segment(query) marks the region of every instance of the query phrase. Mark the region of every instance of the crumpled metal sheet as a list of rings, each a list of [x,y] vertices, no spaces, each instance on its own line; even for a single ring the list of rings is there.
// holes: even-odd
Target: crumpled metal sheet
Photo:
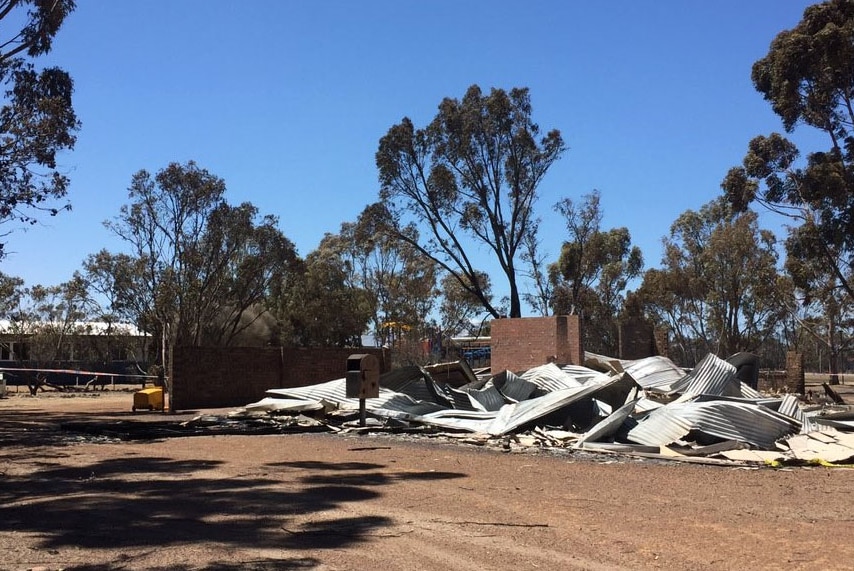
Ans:
[[[481,406],[476,410],[489,411],[496,411],[506,404],[507,400],[494,384],[489,383],[480,390],[466,390],[467,395],[477,402]]]
[[[603,382],[593,382],[577,387],[558,390],[521,402],[504,405],[496,412],[470,413],[453,410],[446,410],[422,415],[414,420],[442,428],[486,433],[495,436],[506,434],[530,422],[548,415],[562,408],[589,397],[621,380],[618,375]]]
[[[595,442],[608,439],[614,435],[633,412],[638,400],[631,400],[599,422],[582,435],[576,443],[574,447],[581,447],[588,442]]]
[[[670,404],[652,412],[628,432],[627,438],[633,442],[649,445],[667,445],[683,438],[691,431],[726,440],[735,440],[763,448],[772,448],[777,440],[785,436],[800,431],[801,423],[792,418],[758,405],[728,401],[708,401],[704,402],[679,402]]]
[[[531,398],[539,389],[538,385],[509,371],[505,371],[494,376],[489,383],[499,391],[502,396],[510,402],[517,402]]]
[[[793,395],[785,395],[781,400],[777,411],[780,413],[790,417],[802,423],[802,432],[806,427],[805,416],[803,410],[799,404],[799,399]]]
[[[709,353],[680,381],[674,385],[672,390],[682,394],[728,396],[741,396],[741,383],[736,376],[736,367],[724,360],[714,355]]]
[[[530,382],[540,389],[548,392],[580,387],[585,383],[577,376],[566,372],[554,363],[547,363],[549,364],[534,367],[523,372],[520,376],[523,379]],[[588,370],[592,378],[601,374],[595,371]]]
[[[710,455],[728,442],[779,453],[781,440],[801,432],[820,442],[818,431],[854,430],[854,414],[851,407],[836,409],[805,409],[793,394],[778,398],[765,397],[737,379],[733,365],[710,354],[689,373],[662,357],[652,357],[635,361],[619,361],[602,357],[602,367],[613,371],[609,374],[586,367],[549,363],[518,374],[506,372],[456,388],[436,381],[420,367],[403,367],[381,377],[380,398],[366,400],[366,409],[375,417],[401,419],[416,424],[459,432],[468,432],[490,438],[533,429],[522,441],[542,441],[542,446],[569,445],[585,449],[645,451],[656,449],[663,456]],[[269,398],[246,408],[283,410],[358,409],[359,400],[346,398],[346,382],[342,379],[312,386],[268,391]],[[536,431],[560,427],[569,437],[559,441],[536,435]],[[750,454],[745,451],[729,451],[731,458],[770,459],[768,454]],[[844,452],[832,447],[831,459]]]
[[[636,380],[641,387],[663,393],[672,392],[674,386],[685,378],[686,372],[666,357],[660,356],[653,356],[630,362],[625,364],[624,370]]]
[[[315,401],[319,403],[327,402],[343,409],[358,410],[359,406],[359,399],[346,397],[346,379],[338,379],[332,381],[304,387],[277,389],[270,389],[266,391],[267,395],[273,397],[296,399],[303,401]],[[381,415],[384,411],[397,412],[408,414],[422,414],[446,409],[448,407],[425,401],[418,401],[405,394],[395,392],[380,386],[380,396],[376,398],[366,399],[366,409]]]

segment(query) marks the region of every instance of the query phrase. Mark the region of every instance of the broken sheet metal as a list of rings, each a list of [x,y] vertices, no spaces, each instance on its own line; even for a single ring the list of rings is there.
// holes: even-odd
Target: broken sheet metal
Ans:
[[[450,406],[450,399],[438,386],[431,376],[424,370],[416,366],[404,366],[382,374],[380,381],[381,386],[394,392],[405,394],[418,401],[427,401]]]
[[[346,397],[346,379],[338,379],[332,381],[304,387],[277,389],[271,389],[265,392],[269,397],[289,399],[296,399],[302,401],[313,401],[319,403],[327,403],[342,409],[359,410],[359,399]],[[384,416],[403,416],[395,413],[412,414],[423,414],[443,410],[448,407],[427,401],[418,401],[405,394],[395,392],[380,386],[380,397],[366,399],[366,409]]]
[[[477,376],[465,359],[450,363],[442,363],[425,366],[424,369],[436,382],[456,388],[468,384],[477,382]]]
[[[810,419],[804,412],[799,399],[795,396],[790,394],[784,396],[781,400],[777,410],[780,413],[790,417],[801,423],[801,433],[805,434],[816,430],[820,427]]]
[[[553,363],[548,364],[535,367],[527,370],[520,375],[522,379],[528,381],[543,391],[554,391],[583,386],[584,382],[575,375],[563,371],[560,367]],[[591,375],[595,376],[600,374],[591,370],[587,370]]]
[[[686,372],[677,366],[668,358],[661,356],[653,356],[626,363],[625,369],[644,389],[651,390],[665,394],[673,391],[673,386],[677,384],[686,376]]]
[[[496,374],[489,382],[508,402],[517,402],[531,398],[540,387],[534,383],[509,371]]]
[[[710,401],[706,402],[683,402],[670,404],[652,412],[628,432],[627,439],[640,444],[664,446],[685,438],[692,431],[716,438],[744,442],[760,448],[773,448],[776,441],[785,436],[798,432],[801,425],[798,421],[762,406],[738,402],[722,401]]]
[[[479,390],[463,389],[467,396],[479,404],[474,410],[484,411],[496,411],[509,402],[496,386],[490,382],[486,386]],[[462,407],[453,407],[458,409]]]
[[[673,386],[672,391],[683,394],[700,395],[733,396],[741,396],[740,386],[742,382],[736,378],[736,367],[714,355],[710,353],[700,361],[696,367],[692,370],[680,381]]]
[[[587,361],[609,373],[586,367],[550,363],[516,374],[506,371],[455,387],[437,380],[423,367],[402,367],[380,377],[380,398],[366,399],[366,410],[375,418],[401,422],[453,433],[469,433],[468,441],[482,442],[512,434],[514,446],[555,446],[681,459],[695,457],[774,462],[780,459],[838,462],[854,444],[845,432],[854,431],[854,407],[832,406],[805,407],[796,396],[765,397],[736,378],[734,366],[710,354],[693,371],[687,372],[662,356],[624,362],[604,357]],[[342,416],[331,415],[332,409],[358,410],[358,399],[347,399],[344,379],[312,386],[268,391],[268,398],[246,407],[248,411],[270,411],[271,415],[310,413],[315,417],[325,414],[329,423]],[[846,436],[828,441],[826,434]],[[808,439],[792,439],[799,432]]]
[[[324,406],[322,402],[311,400],[288,398],[280,398],[266,397],[260,401],[247,405],[245,408],[247,412],[271,412],[286,411],[290,413],[313,412],[324,410]]]
[[[634,412],[638,400],[631,400],[599,422],[582,435],[575,444],[575,447],[581,447],[588,442],[608,442],[623,425],[630,415]]]
[[[504,405],[498,411],[477,413],[449,410],[439,411],[422,415],[414,420],[441,428],[489,434],[495,436],[506,434],[520,427],[593,395],[600,391],[620,382],[622,376],[613,376],[601,382],[592,382],[579,387],[563,389],[551,392],[539,397],[516,403]]]

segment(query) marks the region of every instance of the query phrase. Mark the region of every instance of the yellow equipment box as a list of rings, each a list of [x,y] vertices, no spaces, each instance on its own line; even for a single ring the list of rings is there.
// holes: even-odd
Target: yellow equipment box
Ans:
[[[157,387],[140,390],[134,393],[132,412],[140,409],[145,410],[164,410],[164,406],[163,391],[162,387]]]

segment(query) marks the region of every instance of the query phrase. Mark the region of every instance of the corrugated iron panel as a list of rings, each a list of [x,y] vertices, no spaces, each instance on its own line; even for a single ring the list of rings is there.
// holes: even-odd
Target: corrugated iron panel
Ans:
[[[567,364],[569,365],[560,365],[559,368],[565,373],[580,383],[585,384],[590,381],[609,375],[611,373],[604,373],[584,366]]]
[[[543,365],[529,369],[520,375],[522,379],[532,383],[538,388],[548,392],[580,387],[583,383],[578,380],[573,376],[565,372],[558,366],[553,363]]]
[[[683,394],[733,396],[741,396],[741,383],[736,377],[736,368],[724,360],[710,353],[703,358],[700,363],[675,386],[674,390]]]
[[[474,413],[446,410],[420,416],[417,420],[426,424],[452,429],[486,433],[495,436],[506,434],[526,424],[580,400],[587,398],[621,380],[620,376],[608,377],[606,381],[601,383],[590,383],[583,386],[550,392],[542,396],[517,403],[504,405],[498,412]]]
[[[487,386],[480,390],[467,390],[466,392],[482,406],[484,411],[496,411],[506,404],[508,404],[501,392],[490,382]]]
[[[745,383],[741,381],[740,388],[740,392],[742,397],[750,399],[756,399],[756,400],[764,398],[762,394]]]
[[[798,421],[761,406],[747,403],[724,401],[713,401],[709,402],[684,402],[671,404],[654,411],[629,432],[628,439],[634,442],[650,445],[665,445],[682,438],[692,429],[721,439],[745,442],[760,448],[772,448],[777,440],[784,436],[798,431],[801,425]]]
[[[635,408],[635,414],[638,415],[645,414],[663,407],[666,404],[649,398],[644,397],[637,401]]]
[[[586,442],[596,442],[608,439],[616,433],[635,408],[636,401],[632,400],[624,405],[599,422],[585,433],[576,443],[574,447],[581,447]]]
[[[441,390],[450,398],[453,409],[464,410],[481,411],[485,409],[482,404],[470,394],[469,390],[454,388],[448,385],[440,386]]]
[[[304,387],[273,389],[266,391],[267,395],[271,397],[289,398],[331,403],[343,409],[359,409],[359,398],[346,398],[346,382],[344,378],[331,381]],[[383,410],[402,412],[410,414],[424,414],[446,409],[447,407],[424,401],[417,401],[410,396],[380,387],[380,396],[376,398],[366,399],[366,409],[376,413]]]
[[[779,413],[786,415],[800,422],[803,422],[804,414],[800,404],[800,400],[793,395],[785,395],[781,400],[779,408],[777,409]]]
[[[509,402],[518,402],[530,398],[538,388],[536,384],[522,378],[509,371],[505,371],[493,377],[491,382]]]
[[[433,402],[446,406],[451,406],[452,399],[442,391],[429,374],[417,366],[403,366],[383,374],[380,378],[380,386],[395,392],[408,395],[417,401]]]
[[[854,420],[838,420],[819,416],[811,417],[811,421],[818,427],[830,427],[842,430],[850,431],[854,430]]]
[[[668,405],[652,411],[649,415],[640,420],[638,424],[628,432],[627,439],[632,442],[650,446],[659,446],[666,445],[681,439],[689,433],[692,428],[691,422],[682,416],[681,409]]]
[[[625,365],[625,369],[643,389],[659,389],[659,392],[670,392],[671,386],[679,382],[686,376],[686,372],[673,363],[670,359],[662,356],[655,356],[629,362]]]

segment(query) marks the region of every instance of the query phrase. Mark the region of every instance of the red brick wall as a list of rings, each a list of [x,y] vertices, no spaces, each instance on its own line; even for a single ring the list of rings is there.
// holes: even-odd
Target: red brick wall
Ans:
[[[238,407],[260,400],[268,389],[304,386],[346,377],[346,360],[351,354],[371,353],[377,356],[382,372],[390,370],[390,359],[386,350],[371,348],[280,348],[274,347],[218,348],[183,347],[175,349],[173,354],[172,387],[172,410],[183,410],[203,408]]]
[[[579,318],[575,315],[560,316],[498,319],[491,322],[491,367],[493,373],[509,370],[516,372],[551,362],[562,364],[583,364],[583,352]]]

